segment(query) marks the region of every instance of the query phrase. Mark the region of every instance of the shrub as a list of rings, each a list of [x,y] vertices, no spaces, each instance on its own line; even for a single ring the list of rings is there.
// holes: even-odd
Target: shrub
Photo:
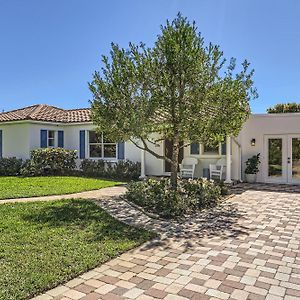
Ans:
[[[126,179],[130,180],[134,180],[138,179],[141,173],[141,166],[139,162],[134,162],[127,160],[122,160],[124,161],[119,161],[116,163],[110,165],[107,169],[108,175],[109,175],[114,178]]]
[[[217,200],[220,198],[221,194],[221,188],[219,184],[215,183],[212,181],[204,179],[200,179],[190,180],[182,182],[182,187],[187,195],[190,199],[190,201],[191,201],[196,204],[198,208],[202,208],[214,206],[217,204]]]
[[[30,160],[26,161],[21,171],[22,176],[50,175],[65,175],[71,173],[76,167],[76,160],[77,156],[75,150],[66,150],[62,148],[44,148],[42,149],[36,149],[31,152],[31,156]]]
[[[256,154],[258,155],[254,155],[251,157],[245,162],[246,164],[245,174],[257,174],[259,171],[259,167],[258,169],[260,162],[260,153]]]
[[[187,180],[178,180],[178,189],[175,191],[171,189],[170,180],[168,179],[157,180],[153,179],[149,179],[142,182],[132,182],[128,185],[128,189],[125,196],[128,200],[144,208],[149,211],[157,214],[162,217],[169,218],[180,216],[191,212],[197,209],[202,209],[216,205],[218,200],[221,196],[221,187],[210,180],[203,179]]]
[[[122,161],[114,162],[109,162],[102,160],[94,160],[86,159],[81,162],[80,170],[82,170],[83,174],[87,176],[112,178],[119,179],[136,180],[140,175],[140,170],[141,168],[140,163],[126,160]]]
[[[95,160],[85,159],[81,162],[80,169],[82,170],[83,174],[87,176],[100,177],[105,177],[105,162],[102,160]]]
[[[22,165],[22,160],[14,157],[10,157],[12,158],[0,158],[0,176],[15,176],[20,174],[20,172]]]

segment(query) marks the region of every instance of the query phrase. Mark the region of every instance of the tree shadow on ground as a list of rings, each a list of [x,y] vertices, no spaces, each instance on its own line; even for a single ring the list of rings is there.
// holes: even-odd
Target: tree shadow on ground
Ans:
[[[193,243],[201,244],[204,238],[217,239],[236,239],[248,236],[252,229],[248,228],[243,221],[246,217],[245,213],[240,210],[237,204],[226,201],[216,207],[198,212],[191,215],[180,221],[172,220],[167,220],[153,219],[147,216],[143,213],[124,201],[110,200],[105,201],[100,201],[97,203],[112,215],[124,222],[131,225],[145,228],[161,235],[161,239],[156,239],[150,243],[145,244],[145,249],[155,247],[168,247],[168,243],[185,243],[187,247],[192,247]]]
[[[71,231],[86,231],[86,238],[88,242],[111,240],[121,241],[130,239],[135,240],[139,239],[144,240],[147,235],[146,231],[138,230],[135,228],[121,222],[111,216],[105,211],[101,209],[92,201],[76,199],[72,199],[63,201],[57,205],[57,203],[54,205],[49,204],[37,209],[33,209],[30,213],[23,215],[23,219],[28,222],[37,226],[52,228],[59,228]]]

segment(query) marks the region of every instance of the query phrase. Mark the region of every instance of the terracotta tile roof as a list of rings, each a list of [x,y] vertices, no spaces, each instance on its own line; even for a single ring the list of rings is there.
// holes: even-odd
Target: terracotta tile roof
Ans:
[[[7,112],[0,113],[0,122],[16,121],[23,120],[27,120],[42,121],[51,122],[72,123],[87,122],[91,122],[91,109],[87,108],[81,109],[76,109],[66,110],[58,108],[53,106],[39,104],[19,109]]]

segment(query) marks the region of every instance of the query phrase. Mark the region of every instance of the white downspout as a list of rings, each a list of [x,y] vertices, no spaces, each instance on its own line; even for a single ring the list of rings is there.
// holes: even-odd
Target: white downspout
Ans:
[[[226,178],[225,183],[231,184],[232,183],[231,176],[231,138],[230,136],[226,136]]]

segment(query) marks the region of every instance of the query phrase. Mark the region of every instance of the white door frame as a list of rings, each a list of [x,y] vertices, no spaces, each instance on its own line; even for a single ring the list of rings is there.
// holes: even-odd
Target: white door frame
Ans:
[[[281,134],[277,135],[273,134],[275,135],[264,135],[264,158],[265,158],[263,166],[262,165],[264,173],[263,171],[265,182],[270,183],[287,183],[287,135],[283,135]],[[270,177],[268,173],[269,165],[269,151],[268,143],[269,139],[282,139],[282,176],[280,177]]]
[[[263,169],[263,175],[265,180],[264,181],[268,183],[278,183],[295,184],[299,184],[300,180],[293,179],[292,174],[292,138],[300,138],[300,134],[281,134],[275,135],[271,135],[264,135],[264,160],[262,165]],[[268,172],[269,153],[268,152],[268,140],[272,138],[278,138],[282,139],[282,177],[269,177]]]
[[[300,183],[300,179],[293,179],[292,172],[293,165],[292,152],[292,139],[295,138],[300,138],[300,134],[289,134],[287,138],[287,144],[288,150],[287,154],[288,154],[287,160],[289,161],[288,166],[288,177],[287,179],[288,183],[293,184],[298,184]]]

